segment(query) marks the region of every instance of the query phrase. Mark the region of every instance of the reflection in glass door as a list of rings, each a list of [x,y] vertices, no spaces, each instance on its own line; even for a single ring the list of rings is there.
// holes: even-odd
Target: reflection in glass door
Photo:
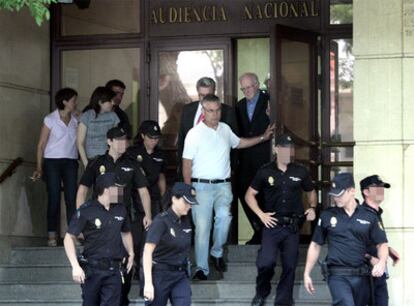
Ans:
[[[198,100],[198,96],[196,88],[196,81],[202,77],[210,77],[216,81],[216,93],[222,100],[224,95],[223,76],[224,68],[223,55],[223,50],[216,49],[216,50],[171,51],[165,52],[159,52],[159,63],[158,120],[163,133],[164,146],[171,148],[175,148],[176,144],[177,134],[180,123],[181,113],[182,107],[187,103]]]

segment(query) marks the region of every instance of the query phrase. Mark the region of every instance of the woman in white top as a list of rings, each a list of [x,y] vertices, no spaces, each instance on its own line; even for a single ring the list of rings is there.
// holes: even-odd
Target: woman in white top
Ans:
[[[107,147],[107,143],[106,134],[109,129],[118,125],[119,119],[115,112],[113,112],[113,104],[112,100],[115,96],[115,94],[112,90],[105,87],[97,87],[94,91],[90,99],[90,102],[81,115],[78,129],[77,142],[79,152],[82,162],[86,168],[88,161],[96,157],[96,156],[105,154]]]
[[[45,117],[43,123],[37,148],[37,164],[36,169],[33,174],[33,180],[44,178],[47,187],[48,197],[48,207],[47,211],[48,227],[48,246],[57,246],[56,234],[60,208],[61,190],[62,182],[66,207],[66,212],[68,223],[74,212],[76,207],[77,178],[78,166],[78,154],[76,146],[76,134],[78,121],[75,115],[77,106],[77,92],[70,88],[63,88],[58,91],[55,97],[55,101],[57,109]]]

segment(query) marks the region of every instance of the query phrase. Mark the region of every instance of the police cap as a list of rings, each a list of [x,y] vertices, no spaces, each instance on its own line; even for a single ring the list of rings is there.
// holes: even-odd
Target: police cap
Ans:
[[[329,195],[331,195],[335,197],[339,197],[340,196],[344,193],[346,189],[355,187],[355,184],[353,176],[351,173],[344,172],[337,174],[333,179],[331,184],[331,188],[329,192]]]
[[[380,187],[389,188],[391,187],[389,183],[383,182],[381,178],[377,175],[372,175],[365,178],[360,181],[360,189],[362,190],[366,189],[370,187]]]
[[[180,182],[176,182],[178,183],[175,183],[171,190],[173,196],[179,197],[183,197],[186,202],[192,205],[198,205],[198,203],[196,199],[196,192],[195,188],[190,185]]]

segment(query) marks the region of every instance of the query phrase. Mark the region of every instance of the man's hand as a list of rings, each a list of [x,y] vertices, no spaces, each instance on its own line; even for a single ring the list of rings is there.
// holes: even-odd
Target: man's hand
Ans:
[[[269,123],[269,125],[265,131],[263,135],[263,137],[265,140],[269,140],[273,134],[275,129],[275,124],[274,122],[271,126]]]
[[[392,260],[393,262],[393,266],[395,266],[400,260],[400,256],[398,252],[394,249],[391,247],[389,247],[389,256]]]
[[[152,221],[151,217],[145,216],[144,215],[143,221],[143,225],[146,231],[147,230],[148,230],[149,227],[152,222]]]
[[[152,301],[154,298],[154,288],[152,284],[145,284],[143,292],[144,298],[144,300]]]
[[[126,265],[127,270],[128,275],[133,267],[134,263],[134,254],[129,254],[128,258],[127,267]]]
[[[305,211],[306,219],[307,221],[311,221],[315,220],[316,216],[315,208],[311,208],[313,207],[309,208]]]
[[[375,277],[380,277],[384,274],[386,265],[383,261],[378,261],[373,267],[372,272],[372,276]]]
[[[72,277],[75,282],[79,284],[83,284],[85,281],[85,274],[82,268],[78,265],[78,266],[72,268]]]
[[[313,284],[312,277],[311,279],[310,275],[304,275],[304,285],[307,292],[312,295],[316,292],[315,291]]]
[[[275,212],[269,212],[267,213],[263,213],[259,215],[259,217],[263,224],[268,228],[272,228],[276,226],[278,220],[274,217],[271,216],[275,215]]]

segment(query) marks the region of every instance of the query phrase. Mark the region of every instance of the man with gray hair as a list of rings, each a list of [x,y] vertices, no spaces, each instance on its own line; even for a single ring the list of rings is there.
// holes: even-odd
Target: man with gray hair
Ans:
[[[202,101],[202,112],[204,119],[189,131],[185,140],[183,155],[183,172],[184,182],[193,185],[197,192],[198,207],[193,208],[192,215],[195,228],[195,253],[197,268],[194,279],[206,280],[209,273],[208,256],[209,252],[217,272],[223,272],[227,269],[223,257],[223,246],[226,242],[232,217],[230,209],[233,197],[230,180],[230,150],[250,147],[269,140],[273,132],[274,126],[268,126],[262,135],[250,138],[238,138],[226,123],[220,122],[222,104],[217,96],[209,94]],[[214,212],[213,245],[209,251],[210,232],[213,220],[213,210]]]
[[[240,137],[254,137],[263,134],[270,122],[270,119],[267,112],[269,97],[267,93],[260,90],[259,84],[259,80],[256,74],[249,72],[244,74],[239,78],[240,88],[245,97],[236,104],[236,116]],[[260,244],[261,240],[262,222],[249,207],[244,198],[246,192],[259,168],[270,161],[271,151],[271,145],[269,140],[256,146],[238,151],[239,163],[237,173],[237,193],[243,208],[250,223],[254,231],[254,236],[245,244]],[[264,199],[260,193],[257,197],[259,207],[263,207]]]
[[[178,174],[181,178],[181,164],[182,156],[184,145],[184,141],[188,131],[199,123],[203,121],[203,117],[202,110],[201,101],[206,95],[215,93],[216,85],[215,81],[209,77],[201,77],[197,82],[196,86],[199,100],[185,105],[182,110],[179,132],[178,131],[177,150],[177,156]],[[237,133],[236,122],[235,114],[233,110],[230,106],[226,104],[222,104],[221,109],[221,116],[220,121],[225,123],[230,126],[233,132]]]

